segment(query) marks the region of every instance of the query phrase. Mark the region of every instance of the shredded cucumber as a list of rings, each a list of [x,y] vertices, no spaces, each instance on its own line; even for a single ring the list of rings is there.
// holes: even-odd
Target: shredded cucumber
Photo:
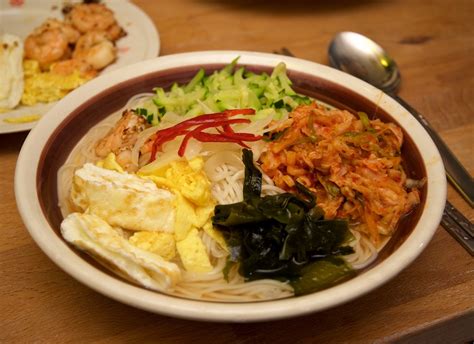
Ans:
[[[189,83],[183,85],[173,84],[168,92],[162,88],[154,88],[156,94],[153,98],[154,110],[147,108],[146,115],[149,122],[156,125],[167,112],[171,112],[188,117],[192,117],[207,113],[218,112],[229,109],[252,108],[256,110],[255,120],[271,116],[276,120],[281,118],[300,104],[308,104],[312,101],[307,97],[296,93],[292,88],[292,83],[286,73],[286,67],[285,63],[279,63],[270,75],[266,73],[257,74],[246,70],[244,67],[236,68],[238,57],[231,62],[231,63],[220,70],[206,76],[204,68],[199,70]]]

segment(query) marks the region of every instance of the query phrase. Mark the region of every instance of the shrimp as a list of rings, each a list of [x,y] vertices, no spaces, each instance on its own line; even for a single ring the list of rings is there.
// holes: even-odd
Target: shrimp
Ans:
[[[68,40],[61,30],[57,28],[51,29],[42,28],[40,31],[39,27],[35,32],[27,37],[25,41],[24,50],[26,59],[32,59],[38,61],[42,69],[48,68],[50,64],[65,58],[70,52],[68,45]]]
[[[75,4],[67,15],[67,20],[71,22],[74,27],[82,33],[85,33],[93,31],[100,31],[106,33],[109,39],[114,41],[122,37],[125,33],[121,27],[117,23],[113,12],[104,5],[92,3],[90,4]]]
[[[74,71],[78,71],[81,76],[88,79],[94,78],[97,74],[97,72],[91,65],[84,61],[75,59],[67,59],[69,60],[60,61],[51,65],[51,72],[56,74],[63,75],[71,75]]]
[[[74,59],[82,60],[88,63],[96,70],[101,70],[111,63],[116,59],[116,50],[114,45],[111,41],[107,39],[105,33],[92,31],[87,33],[80,38],[77,43],[73,55]]]
[[[144,155],[151,152],[153,148],[153,145],[156,139],[157,135],[158,134],[153,134],[148,138],[140,149],[140,154],[143,155]]]
[[[124,111],[120,120],[116,124],[108,133],[108,134],[96,143],[95,150],[96,155],[103,158],[107,156],[111,152],[115,154],[118,163],[127,170],[132,170],[133,168],[131,161],[131,152],[138,137],[138,134],[144,130],[148,125],[144,117],[137,115],[131,110]]]
[[[107,38],[112,41],[115,41],[122,37],[123,37],[127,34],[126,33],[121,26],[116,23],[108,28],[105,32]]]
[[[68,43],[72,44],[76,43],[80,36],[80,34],[71,24],[61,21],[57,19],[50,18],[32,33],[34,34],[53,29],[59,29],[65,36],[68,41]]]

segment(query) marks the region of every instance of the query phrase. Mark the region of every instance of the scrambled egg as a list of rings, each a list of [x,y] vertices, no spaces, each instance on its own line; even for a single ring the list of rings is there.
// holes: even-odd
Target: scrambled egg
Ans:
[[[129,239],[130,243],[140,248],[154,253],[159,255],[165,259],[169,261],[173,259],[176,255],[176,245],[175,240],[173,235],[169,233],[157,232],[153,232],[141,231],[133,234]]]
[[[71,195],[72,204],[82,211],[97,215],[111,225],[134,231],[154,231],[173,232],[175,213],[173,203],[175,196],[170,192],[159,188],[152,182],[132,174],[122,173],[113,170],[105,169],[88,163],[74,173]]]
[[[36,121],[40,119],[41,117],[42,116],[38,115],[32,114],[34,115],[28,115],[17,117],[12,117],[4,118],[3,121],[7,123],[16,124],[27,123]]]
[[[23,94],[21,97],[21,103],[25,105],[34,105],[39,102],[47,103],[61,99],[71,91],[88,81],[91,78],[81,75],[79,71],[75,70],[70,75],[63,75],[54,73],[50,71],[42,72],[37,61],[33,60],[26,60],[23,62],[24,76],[24,87]]]
[[[188,161],[185,160],[175,161],[166,166],[155,171],[150,171],[145,174],[138,172],[138,175],[151,180],[159,187],[166,188],[172,191],[176,196],[175,206],[177,211],[175,222],[175,234],[177,241],[182,240],[186,237],[193,226],[200,228],[209,220],[212,214],[215,204],[210,191],[211,187],[208,179],[203,170],[204,161],[199,157]]]
[[[212,266],[207,255],[206,248],[203,243],[196,228],[193,228],[188,234],[184,240],[178,241],[176,245],[182,262],[184,267],[187,271],[196,272],[208,272],[212,270]]]
[[[175,236],[177,241],[182,240],[186,237],[196,223],[197,219],[195,208],[191,202],[184,197],[179,192],[175,191],[176,198],[175,207],[176,211],[175,224],[174,222]]]
[[[138,175],[153,181],[160,188],[167,188],[175,194],[175,204],[176,214],[174,226],[174,235],[179,256],[186,270],[192,272],[207,272],[213,269],[204,245],[199,235],[199,230],[203,230],[217,242],[222,248],[227,249],[224,238],[220,232],[213,229],[211,219],[215,206],[215,202],[211,194],[211,185],[203,170],[204,162],[202,158],[198,157],[188,161],[184,160],[175,161],[165,166],[155,170],[146,170],[146,173],[138,171]]]
[[[166,261],[159,255],[132,245],[128,240],[121,235],[120,231],[115,229],[98,216],[91,214],[72,213],[61,223],[61,232],[66,241],[70,242],[78,248],[87,251],[95,256],[101,257],[106,260],[135,281],[143,285],[148,288],[161,291],[165,291],[174,286],[181,278],[181,273],[179,268],[176,264]]]
[[[22,64],[23,54],[23,45],[21,40],[19,37],[9,34],[0,35],[0,73],[1,77],[0,84],[0,110],[8,111],[18,105],[22,95],[24,86],[23,77],[23,68]]]

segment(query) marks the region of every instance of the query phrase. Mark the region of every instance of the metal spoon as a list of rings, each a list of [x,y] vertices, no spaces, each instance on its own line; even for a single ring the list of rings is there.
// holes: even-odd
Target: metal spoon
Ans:
[[[329,46],[329,59],[332,66],[366,81],[387,93],[409,111],[421,124],[429,134],[438,148],[443,159],[448,178],[451,182],[469,203],[472,208],[474,204],[474,182],[470,175],[436,132],[421,114],[402,99],[396,95],[401,79],[399,69],[395,62],[386,52],[383,48],[365,36],[352,32],[343,32],[336,35]],[[470,239],[471,255],[474,245],[474,239],[469,234],[473,229],[473,224],[458,212],[453,213],[451,204],[447,202],[445,213],[449,218],[443,217],[443,226],[447,228],[449,219],[459,220],[459,214],[463,217],[461,226],[464,230],[463,245],[466,245],[466,239]],[[460,239],[457,232],[456,237]]]

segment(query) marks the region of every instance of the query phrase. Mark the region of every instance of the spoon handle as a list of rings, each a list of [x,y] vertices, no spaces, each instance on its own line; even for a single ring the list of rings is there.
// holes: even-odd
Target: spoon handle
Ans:
[[[463,166],[439,135],[428,122],[420,113],[401,98],[394,94],[389,94],[393,98],[410,112],[420,123],[430,135],[440,152],[447,174],[448,179],[466,200],[472,208],[474,205],[474,183],[473,179],[467,170]]]

